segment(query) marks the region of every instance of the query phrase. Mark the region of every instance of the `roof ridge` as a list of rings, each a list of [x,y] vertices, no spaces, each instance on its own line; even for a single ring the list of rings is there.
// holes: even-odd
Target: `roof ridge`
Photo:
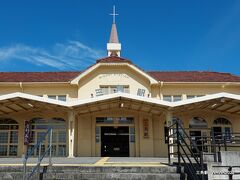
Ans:
[[[101,58],[96,60],[96,63],[104,62],[105,63],[113,63],[111,62],[115,63],[114,62],[118,63],[122,62],[122,63],[126,62],[125,63],[127,62],[132,64],[132,61],[126,58],[117,56],[106,56],[108,57]]]

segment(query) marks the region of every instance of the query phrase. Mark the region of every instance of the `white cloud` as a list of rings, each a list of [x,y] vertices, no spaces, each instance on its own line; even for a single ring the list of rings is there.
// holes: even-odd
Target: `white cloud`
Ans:
[[[47,66],[61,70],[78,70],[90,64],[95,62],[95,60],[105,55],[102,50],[98,50],[90,47],[78,41],[69,41],[65,43],[58,43],[48,50],[40,48],[28,46],[24,44],[16,44],[6,47],[0,47],[0,60],[3,64],[4,61],[23,61],[39,66]]]

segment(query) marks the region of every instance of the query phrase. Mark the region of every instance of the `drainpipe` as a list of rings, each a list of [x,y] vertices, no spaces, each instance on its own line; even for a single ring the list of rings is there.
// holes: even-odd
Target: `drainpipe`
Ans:
[[[19,86],[20,86],[22,94],[24,92],[23,87],[23,86],[22,82],[19,82]]]

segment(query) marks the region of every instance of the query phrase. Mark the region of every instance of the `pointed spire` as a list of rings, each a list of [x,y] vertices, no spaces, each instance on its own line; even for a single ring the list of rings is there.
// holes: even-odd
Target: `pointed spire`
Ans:
[[[115,10],[115,6],[113,6],[113,13],[109,15],[112,15],[113,17],[113,21],[111,31],[109,42],[108,44],[107,42],[107,46],[108,56],[110,56],[112,54],[117,54],[117,56],[120,56],[121,46],[121,44],[119,42],[117,30],[115,19],[117,14],[116,14]]]
[[[117,30],[116,24],[114,23],[113,22],[110,36],[109,43],[119,43],[118,35]]]

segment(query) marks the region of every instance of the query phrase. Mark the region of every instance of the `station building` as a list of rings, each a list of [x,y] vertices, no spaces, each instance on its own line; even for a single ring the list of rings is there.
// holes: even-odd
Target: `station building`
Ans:
[[[0,72],[0,157],[21,157],[28,147],[32,147],[49,127],[53,127],[53,156],[67,157],[98,156],[143,157],[166,157],[168,153],[166,137],[168,133],[167,126],[176,120],[180,121],[191,137],[206,136],[213,131],[217,133],[232,133],[240,131],[240,77],[229,73],[202,71],[145,71],[129,60],[121,57],[121,45],[118,39],[116,24],[113,23],[109,42],[107,46],[107,57],[97,60],[95,64],[82,71],[74,72]],[[30,124],[30,141],[28,145],[24,145],[25,124]],[[42,148],[48,148],[47,141]]]

